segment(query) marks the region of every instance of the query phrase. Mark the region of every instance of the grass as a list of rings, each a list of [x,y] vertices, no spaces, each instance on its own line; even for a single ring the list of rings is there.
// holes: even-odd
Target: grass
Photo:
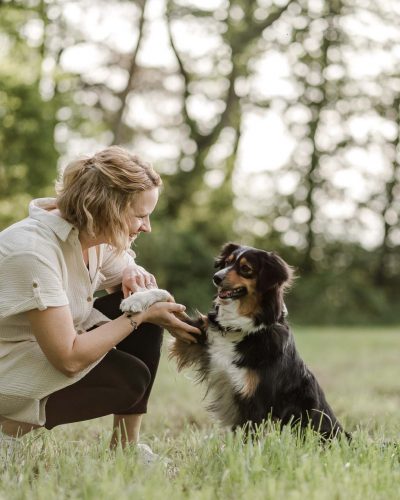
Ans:
[[[281,433],[269,426],[260,441],[243,443],[241,438],[214,425],[203,408],[203,388],[193,385],[190,373],[178,374],[164,353],[148,414],[144,422],[142,440],[150,444],[161,455],[169,458],[169,464],[145,468],[138,463],[134,449],[112,453],[107,450],[112,417],[60,427],[50,432],[40,431],[24,438],[22,446],[12,459],[0,464],[0,499],[37,499],[44,500],[56,498],[109,499],[233,499],[246,498],[251,500],[264,499],[397,499],[399,495],[400,473],[400,451],[396,445],[399,434],[400,378],[398,374],[400,346],[400,329],[296,328],[297,344],[303,357],[319,379],[335,412],[354,437],[353,443],[335,442],[327,447],[321,447],[314,435],[309,434],[304,441],[288,429]]]

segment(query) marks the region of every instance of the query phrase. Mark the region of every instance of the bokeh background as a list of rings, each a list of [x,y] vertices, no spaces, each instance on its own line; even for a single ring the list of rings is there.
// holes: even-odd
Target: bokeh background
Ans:
[[[214,258],[223,242],[235,241],[278,252],[297,269],[298,278],[287,299],[291,320],[298,323],[363,324],[400,323],[399,241],[400,175],[399,157],[400,97],[400,2],[396,0],[124,0],[4,0],[0,4],[0,229],[27,215],[28,202],[34,197],[51,196],[58,171],[75,155],[92,153],[111,144],[120,144],[152,161],[166,184],[153,220],[153,234],[141,236],[134,247],[140,262],[158,277],[159,285],[172,291],[177,299],[194,308],[207,311],[214,291],[210,282]]]

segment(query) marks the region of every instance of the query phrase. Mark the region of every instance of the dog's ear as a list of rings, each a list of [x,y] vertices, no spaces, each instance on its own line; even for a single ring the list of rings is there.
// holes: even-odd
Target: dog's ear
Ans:
[[[258,285],[260,289],[265,290],[269,289],[277,285],[280,286],[284,285],[285,287],[290,286],[294,273],[292,267],[287,264],[281,257],[272,252],[265,252],[262,259],[261,271],[259,275]]]
[[[221,269],[226,258],[234,251],[240,247],[240,245],[230,242],[228,243],[227,243],[222,247],[221,252],[219,256],[215,258],[214,267],[217,268]]]

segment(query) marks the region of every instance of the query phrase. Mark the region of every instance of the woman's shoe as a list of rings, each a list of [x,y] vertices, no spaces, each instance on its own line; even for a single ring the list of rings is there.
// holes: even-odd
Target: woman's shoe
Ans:
[[[136,446],[138,457],[140,462],[144,465],[150,465],[160,460],[160,456],[152,451],[150,447],[146,444],[138,443]]]

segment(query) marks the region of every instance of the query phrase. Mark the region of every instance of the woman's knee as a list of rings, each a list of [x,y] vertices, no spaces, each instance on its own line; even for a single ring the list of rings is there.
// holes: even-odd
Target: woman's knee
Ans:
[[[146,365],[150,367],[158,363],[161,352],[163,333],[163,329],[157,325],[146,323],[142,323],[139,327],[119,343],[117,345],[117,350],[128,353],[144,361]]]
[[[148,367],[140,360],[136,358],[135,368],[131,366],[129,370],[125,371],[123,375],[124,381],[121,383],[120,388],[121,401],[119,404],[124,408],[128,408],[134,405],[142,399],[152,381],[151,373]]]

